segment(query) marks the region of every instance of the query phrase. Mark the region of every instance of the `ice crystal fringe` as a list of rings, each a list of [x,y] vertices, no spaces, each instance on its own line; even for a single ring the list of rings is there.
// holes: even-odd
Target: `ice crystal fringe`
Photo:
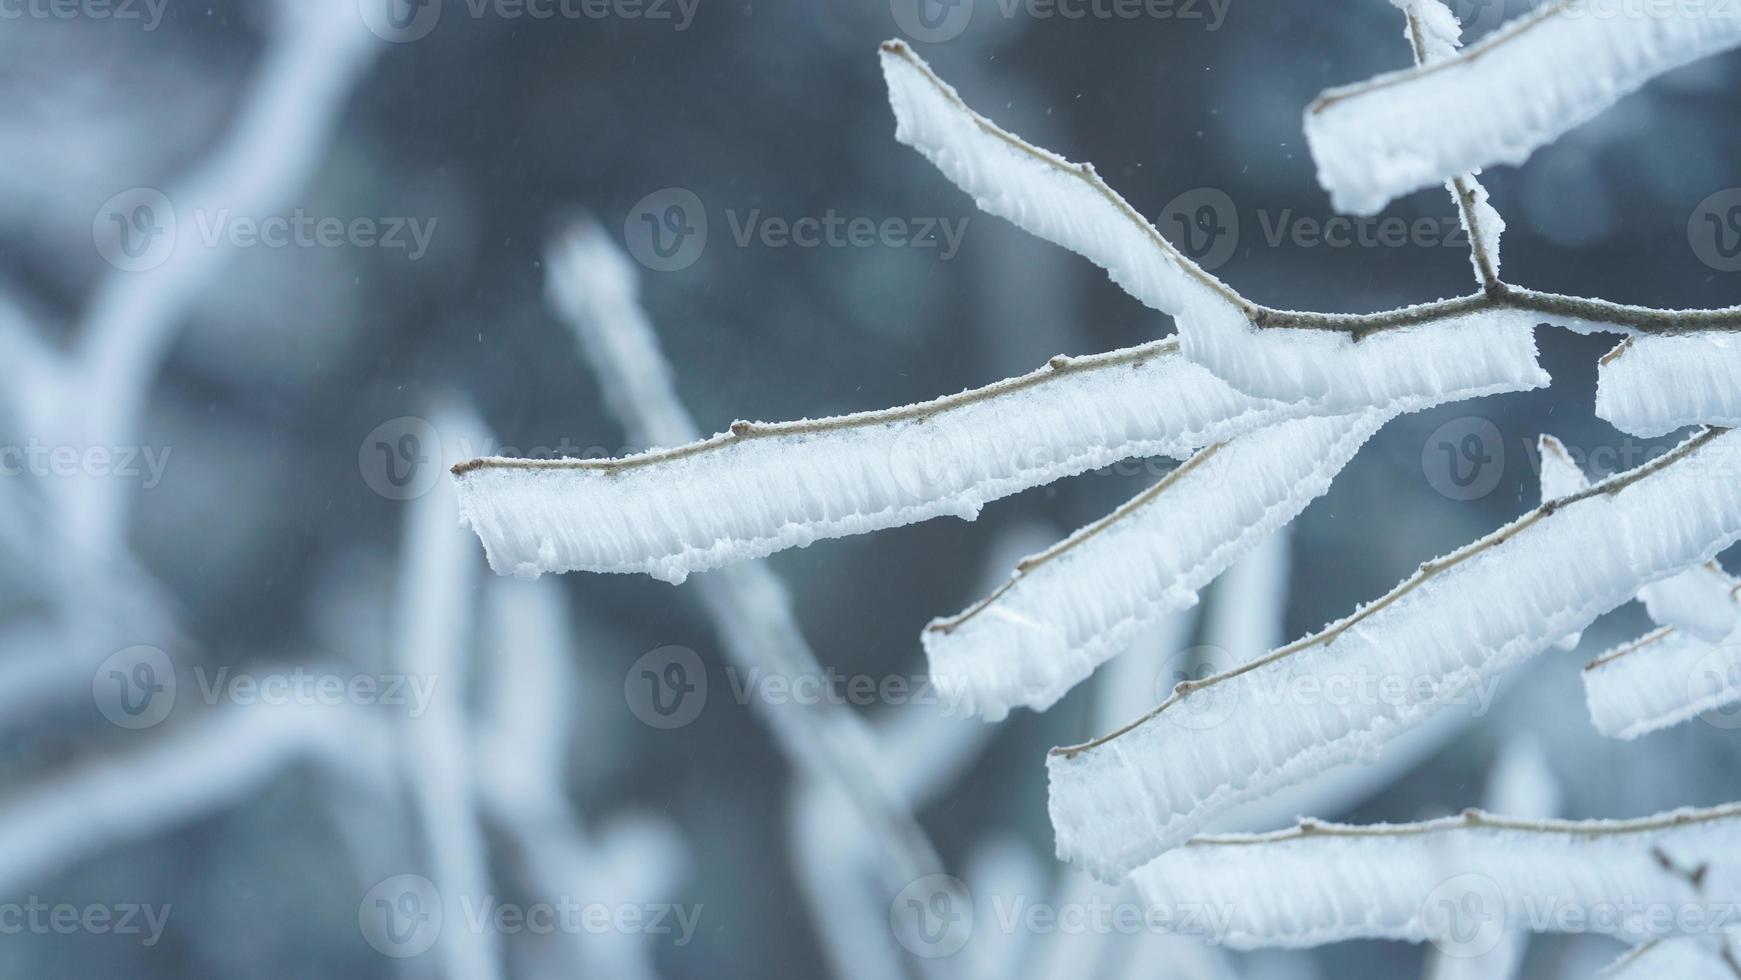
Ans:
[[[1345,331],[1271,328],[1260,333],[1250,318],[1256,312],[1232,290],[1187,260],[1086,164],[1076,164],[1024,142],[973,111],[903,43],[886,42],[881,60],[897,122],[896,138],[918,150],[983,209],[1081,255],[1105,269],[1114,281],[1147,306],[1176,317],[1185,354],[1244,392],[1285,401],[1306,401],[1326,415],[1379,407],[1406,412],[1437,403],[1453,393],[1466,397],[1539,387],[1549,380],[1536,362],[1532,316],[1515,310],[1487,309],[1356,338]]]
[[[1354,939],[1429,940],[1466,954],[1518,931],[1591,931],[1633,942],[1713,931],[1725,925],[1723,910],[1741,898],[1741,869],[1725,858],[1741,846],[1741,804],[1702,810],[1682,810],[1630,821],[1518,820],[1475,812],[1418,824],[1354,826],[1305,822],[1298,829],[1263,835],[1201,838],[1170,852],[1133,875],[1145,900],[1163,908],[1220,910],[1227,918],[1221,940],[1237,950],[1265,946],[1304,947]],[[1680,915],[1640,914],[1652,908],[1705,913]]]
[[[932,676],[960,695],[966,708],[990,721],[1001,720],[1014,705],[1042,711],[1174,611],[1196,604],[1198,590],[1327,490],[1333,478],[1385,419],[1381,413],[1289,421],[1204,450],[1111,515],[1080,530],[1048,551],[1024,560],[1006,586],[961,614],[932,622],[922,636]]]
[[[1533,151],[1593,117],[1658,74],[1741,43],[1741,9],[1723,4],[1679,4],[1669,12],[1646,5],[1617,5],[1586,0],[1560,0],[1511,23],[1452,58],[1323,93],[1305,113],[1305,134],[1318,168],[1318,178],[1339,211],[1372,214],[1400,195],[1491,164],[1522,164]]]
[[[972,520],[988,501],[1132,457],[1186,457],[1196,449],[1300,413],[1300,409],[1242,395],[1180,355],[1170,340],[1102,355],[1054,359],[1051,365],[1026,376],[925,404],[813,422],[739,424],[705,442],[613,460],[481,460],[455,468],[464,521],[481,537],[492,569],[524,576],[564,571],[643,572],[675,584],[694,572],[827,538],[869,532],[946,515]]]
[[[1675,334],[1632,336],[1600,360],[1595,413],[1623,431],[1641,438],[1655,438],[1696,423],[1731,427],[1741,424],[1741,338],[1726,332],[1706,331]]]
[[[1630,740],[1741,701],[1741,636],[1730,636],[1722,645],[1706,642],[1667,626],[1598,657],[1586,667],[1583,676],[1587,705],[1593,724],[1605,736]],[[1730,716],[1724,715],[1725,727],[1741,727],[1741,721],[1730,724]]]
[[[1732,463],[1741,434],[1712,429],[1642,468],[1608,479],[1585,493],[1548,504],[1447,558],[1429,563],[1390,594],[1321,633],[1223,675],[1185,684],[1144,720],[1086,745],[1054,750],[1048,761],[1051,815],[1059,854],[1104,879],[1112,880],[1183,842],[1218,812],[1374,753],[1396,735],[1474,692],[1485,682],[1632,597],[1640,586],[1706,560],[1741,536],[1741,486]],[[1363,687],[1402,694],[1354,696]],[[1349,697],[1322,696],[1340,687]]]

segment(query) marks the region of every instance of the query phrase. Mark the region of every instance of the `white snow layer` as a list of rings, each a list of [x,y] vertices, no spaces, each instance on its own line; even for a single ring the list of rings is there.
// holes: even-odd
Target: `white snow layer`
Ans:
[[[1706,642],[1673,628],[1663,628],[1596,658],[1583,672],[1586,701],[1593,724],[1605,736],[1629,740],[1741,702],[1741,634],[1717,643]],[[1727,713],[1713,717],[1724,728],[1741,727],[1741,717]]]
[[[1543,433],[1538,439],[1538,454],[1541,462],[1540,479],[1540,498],[1542,503],[1581,492],[1589,487],[1589,479],[1559,439]]]
[[[1642,585],[1709,559],[1741,536],[1741,482],[1721,475],[1711,463],[1741,446],[1741,432],[1704,432],[1664,458],[1523,518],[1457,553],[1326,631],[1241,668],[1185,688],[1128,729],[1082,746],[1054,750],[1048,760],[1051,814],[1059,856],[1111,881],[1185,841],[1215,814],[1331,768],[1371,756],[1396,735],[1451,705],[1483,712],[1492,693],[1489,680],[1630,598]]]
[[[1696,423],[1730,427],[1741,425],[1741,337],[1722,331],[1631,336],[1600,362],[1595,413],[1623,431],[1641,438],[1655,438]]]
[[[1484,951],[1516,931],[1596,932],[1631,942],[1719,930],[1725,924],[1720,912],[1741,897],[1741,870],[1724,858],[1741,844],[1741,818],[1732,805],[1708,810],[1683,810],[1635,821],[1515,821],[1474,812],[1421,824],[1356,827],[1309,823],[1304,828],[1264,835],[1203,838],[1169,852],[1133,875],[1145,900],[1160,908],[1215,910],[1225,918],[1219,941],[1238,950],[1264,946],[1305,947],[1354,939],[1432,941],[1449,952],[1465,955]],[[1687,872],[1706,865],[1701,891]],[[1672,915],[1688,909],[1705,915]]]
[[[1604,0],[1561,0],[1517,19],[1450,59],[1325,92],[1305,113],[1305,132],[1323,186],[1339,211],[1373,215],[1398,196],[1492,164],[1521,164],[1537,149],[1595,116],[1658,74],[1741,43],[1741,6],[1715,3],[1619,4]]]
[[[1054,359],[1052,367],[983,389],[914,406],[814,422],[740,425],[703,443],[614,460],[483,461],[455,470],[463,518],[482,540],[492,568],[525,576],[561,571],[642,572],[677,583],[693,572],[826,538],[869,532],[945,515],[971,520],[988,501],[1132,457],[1186,457],[1196,449],[1302,413],[1303,408],[1242,396],[1164,341],[1100,356]]]
[[[1261,397],[1311,402],[1321,414],[1343,414],[1377,406],[1407,412],[1441,402],[1452,392],[1463,398],[1540,387],[1549,380],[1536,361],[1532,314],[1510,310],[1479,311],[1440,321],[1380,331],[1357,341],[1344,330],[1255,327],[1245,304],[1231,289],[1185,260],[1143,217],[1099,179],[1088,164],[1076,164],[1020,140],[973,111],[903,43],[886,42],[881,60],[897,124],[896,138],[918,150],[984,210],[1091,260],[1135,298],[1177,320],[1185,354],[1239,389]]]
[[[966,708],[990,721],[1002,720],[1014,705],[1045,711],[1075,685],[1173,612],[1195,605],[1200,589],[1325,492],[1334,477],[1386,418],[1381,412],[1288,421],[1204,450],[1108,517],[1084,527],[1052,549],[1023,561],[1007,585],[958,616],[933,621],[922,635],[932,677],[959,694]]]

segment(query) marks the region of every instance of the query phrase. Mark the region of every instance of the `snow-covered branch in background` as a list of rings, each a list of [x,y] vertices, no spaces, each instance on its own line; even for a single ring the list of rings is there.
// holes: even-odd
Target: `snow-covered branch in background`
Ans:
[[[1288,421],[1203,450],[1136,498],[1048,550],[1021,561],[1013,577],[990,596],[957,616],[933,621],[922,634],[933,677],[949,684],[971,711],[997,722],[1015,705],[1043,711],[1169,613],[1196,604],[1198,590],[1327,490],[1332,479],[1385,420],[1381,412],[1368,414]]]
[[[1580,494],[1551,502],[1448,557],[1430,562],[1391,593],[1323,631],[1234,670],[1180,686],[1152,714],[1124,729],[1084,745],[1054,750],[1049,760],[1051,813],[1059,855],[1110,881],[1182,843],[1215,814],[1331,768],[1369,756],[1398,734],[1473,693],[1501,673],[1632,597],[1641,586],[1707,560],[1741,536],[1741,482],[1734,478],[1741,433],[1711,429],[1645,466],[1611,478]],[[1308,697],[1298,692],[1302,679],[1317,691],[1340,685],[1351,691],[1386,680],[1379,690],[1405,688],[1405,696]]]
[[[347,795],[375,792],[392,778],[390,741],[386,727],[358,708],[253,705],[217,708],[162,732],[148,732],[149,741],[137,747],[74,763],[61,772],[36,784],[10,789],[0,801],[0,891],[16,895],[40,879],[61,872],[71,863],[110,848],[145,839],[250,798],[296,763],[311,762],[339,784],[335,792]]]
[[[566,321],[631,439],[653,444],[687,442],[698,429],[677,394],[655,332],[637,298],[638,276],[627,258],[590,219],[565,232],[549,249],[547,291],[552,306]],[[891,895],[915,879],[941,870],[936,851],[906,804],[866,725],[851,709],[823,700],[814,704],[772,705],[757,699],[760,714],[789,760],[809,777],[826,782],[840,792],[879,851],[875,867]],[[725,652],[741,669],[792,680],[823,677],[823,669],[800,628],[785,584],[764,564],[744,562],[698,581],[701,599],[720,636]],[[715,516],[729,521],[734,507],[754,499],[759,490],[749,485],[738,488],[744,498],[720,498]],[[609,522],[601,512],[581,509],[567,514],[595,526]],[[472,509],[469,523],[478,529],[477,511]],[[558,499],[550,487],[543,489],[548,500]],[[468,497],[461,477],[461,501]],[[642,493],[667,488],[643,487]]]
[[[1522,164],[1532,152],[1587,121],[1661,73],[1741,44],[1741,11],[1724,4],[1609,4],[1594,0],[1557,0],[1502,27],[1466,50],[1440,61],[1325,92],[1305,113],[1305,132],[1323,185],[1337,210],[1372,215],[1397,196],[1494,164]]]
[[[477,723],[475,776],[481,805],[514,844],[527,890],[548,902],[566,899],[583,889],[591,899],[615,906],[668,899],[689,865],[688,847],[667,820],[645,814],[619,815],[598,835],[591,834],[565,792],[568,753],[573,740],[572,720],[579,695],[571,661],[577,644],[560,587],[549,579],[532,582],[493,580],[485,588],[487,631],[497,651],[488,680],[486,705]],[[641,980],[656,977],[647,935],[613,930],[601,935],[563,931],[543,970],[513,971],[536,975],[582,975]],[[509,961],[533,960],[537,952],[525,941]]]
[[[1267,946],[1302,947],[1354,939],[1429,941],[1463,954],[1484,951],[1516,931],[1588,931],[1634,942],[1720,930],[1729,923],[1722,910],[1741,900],[1741,867],[1729,859],[1741,843],[1741,803],[1702,810],[1680,810],[1631,821],[1520,819],[1474,811],[1417,824],[1355,826],[1304,821],[1298,828],[1269,834],[1204,837],[1169,852],[1134,876],[1144,897],[1162,907],[1224,909],[1228,917],[1220,940],[1237,949]]]
[[[201,166],[171,187],[165,196],[179,213],[262,215],[273,213],[306,184],[321,162],[352,88],[383,44],[367,30],[350,0],[272,0],[272,32],[260,66],[224,140]],[[66,406],[82,415],[65,423],[65,438],[96,446],[130,446],[147,403],[150,385],[166,357],[177,329],[229,260],[230,252],[183,232],[165,261],[153,269],[116,271],[98,289],[82,319],[74,353],[78,385],[102,397],[73,397]],[[73,534],[100,549],[116,548],[123,538],[126,502],[121,480],[81,480],[67,493]]]
[[[443,898],[448,922],[462,922],[466,906],[492,894],[489,857],[480,821],[466,696],[470,686],[469,654],[474,641],[476,562],[466,560],[466,541],[452,496],[431,492],[411,502],[406,514],[395,627],[395,668],[431,684],[429,702],[421,718],[400,720],[398,735],[405,776],[423,828],[431,874]],[[449,975],[488,980],[500,975],[501,959],[496,931],[452,928],[443,930],[436,941]],[[450,445],[486,445],[486,427],[468,405],[436,404],[429,421]]]

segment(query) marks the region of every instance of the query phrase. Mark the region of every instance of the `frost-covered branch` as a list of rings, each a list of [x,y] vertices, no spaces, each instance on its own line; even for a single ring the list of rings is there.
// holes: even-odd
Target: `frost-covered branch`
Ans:
[[[1600,361],[1595,414],[1626,432],[1642,438],[1655,438],[1692,424],[1741,425],[1741,339],[1723,331],[1713,330],[1673,335],[1629,337]]]
[[[1116,878],[1184,841],[1217,813],[1325,770],[1372,754],[1388,741],[1513,666],[1627,600],[1643,585],[1707,560],[1741,536],[1741,483],[1734,475],[1741,434],[1711,429],[1649,464],[1538,508],[1489,536],[1430,563],[1390,593],[1323,631],[1228,672],[1184,684],[1144,719],[1087,744],[1054,750],[1049,760],[1052,816],[1060,857],[1075,861],[1100,878]],[[1316,691],[1345,689],[1349,697],[1306,696],[1302,681]],[[1222,724],[1237,711],[1243,724]]]
[[[454,468],[465,519],[482,539],[493,569],[521,574],[557,571],[643,572],[677,583],[690,573],[825,538],[869,532],[944,515],[972,519],[987,501],[1129,458],[1162,455],[1185,458],[1192,450],[1306,411],[1240,394],[1178,354],[1176,341],[1161,341],[1106,354],[1078,358],[1060,357],[1029,375],[922,404],[830,419],[774,424],[740,422],[709,440],[612,460],[479,459]]]
[[[1138,888],[1148,900],[1162,906],[1224,909],[1229,915],[1221,940],[1234,948],[1309,946],[1362,938],[1433,942],[1463,954],[1486,950],[1516,931],[1590,931],[1632,941],[1715,932],[1727,926],[1727,913],[1741,897],[1741,868],[1728,859],[1741,843],[1741,803],[1702,810],[1679,810],[1640,819],[1584,821],[1510,818],[1477,811],[1416,824],[1356,826],[1310,822],[1273,834],[1199,837],[1134,873]]]
[[[1446,186],[1458,208],[1461,225],[1470,242],[1471,260],[1477,282],[1485,291],[1500,288],[1500,240],[1505,227],[1504,221],[1489,203],[1487,192],[1473,172],[1451,177]],[[1461,26],[1454,14],[1439,0],[1391,0],[1406,14],[1407,34],[1417,66],[1454,57],[1462,43]]]
[[[985,210],[1092,260],[1138,300],[1176,318],[1185,354],[1244,392],[1285,400],[1309,399],[1327,412],[1386,405],[1407,409],[1409,400],[1485,384],[1497,391],[1539,386],[1547,380],[1535,362],[1531,328],[1542,321],[1581,330],[1608,329],[1644,335],[1741,329],[1741,306],[1715,310],[1663,310],[1562,295],[1507,284],[1498,278],[1497,239],[1503,225],[1475,181],[1447,173],[1475,250],[1472,256],[1483,290],[1472,295],[1370,314],[1328,314],[1281,310],[1252,302],[1190,261],[1101,179],[1089,165],[1073,163],[1023,141],[974,111],[903,43],[893,40],[883,45],[883,66],[897,120],[897,138],[918,149]],[[1442,35],[1422,40],[1423,54],[1449,42]]]
[[[1607,736],[1629,740],[1741,702],[1741,637],[1734,636],[1712,644],[1673,627],[1664,627],[1603,654],[1587,665],[1582,675],[1590,717],[1599,732]]]
[[[1319,169],[1319,178],[1338,210],[1371,214],[1399,195],[1496,163],[1520,164],[1535,150],[1585,122],[1663,72],[1741,44],[1741,11],[1725,4],[1608,4],[1595,0],[1558,0],[1518,19],[1452,57],[1323,93],[1305,113],[1305,134]]]
[[[1385,420],[1381,412],[1362,415],[1303,419],[1281,423],[1197,453],[1169,475],[1103,519],[1085,527],[1048,550],[1025,559],[1001,588],[963,613],[931,622],[922,636],[934,677],[947,680],[971,711],[997,722],[1015,705],[1043,711],[1168,614],[1196,603],[1198,590],[1328,489],[1331,480]]]
[[[281,207],[318,167],[352,86],[381,46],[346,0],[272,0],[272,37],[231,129],[213,155],[167,193],[170,204],[181,213],[263,215]],[[76,399],[83,415],[66,435],[92,446],[130,446],[146,405],[149,388],[187,314],[231,257],[226,249],[207,246],[184,229],[163,264],[144,271],[117,271],[102,283],[85,312],[73,356],[83,389],[102,396]],[[103,547],[113,547],[122,537],[125,504],[119,480],[86,480],[71,487],[68,504],[75,506],[74,533]]]

